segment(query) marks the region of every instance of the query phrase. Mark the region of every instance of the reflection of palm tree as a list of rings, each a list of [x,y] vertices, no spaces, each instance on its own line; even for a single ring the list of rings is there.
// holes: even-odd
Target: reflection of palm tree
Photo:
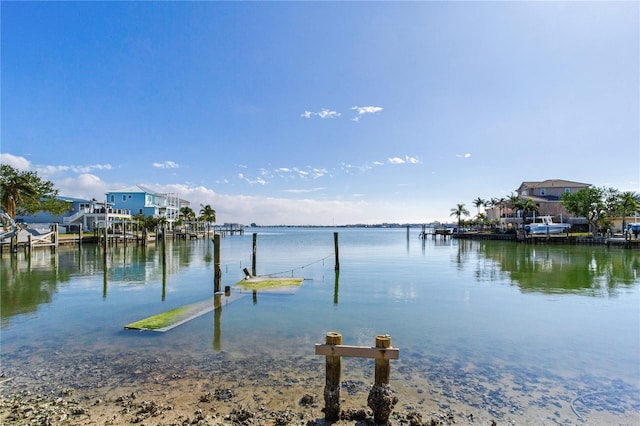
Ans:
[[[455,216],[457,219],[458,226],[461,227],[462,223],[462,216],[469,216],[469,211],[466,209],[464,204],[457,204],[456,208],[452,208],[450,216]]]

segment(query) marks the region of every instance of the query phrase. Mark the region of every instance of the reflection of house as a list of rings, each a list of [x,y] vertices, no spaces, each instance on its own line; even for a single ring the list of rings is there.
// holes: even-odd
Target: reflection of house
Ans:
[[[179,219],[180,208],[189,205],[189,201],[181,200],[176,194],[170,193],[157,193],[142,186],[136,185],[116,191],[106,192],[107,202],[115,208],[120,209],[127,209],[134,215],[140,215],[156,217],[164,217],[171,226],[171,223]]]
[[[522,182],[516,192],[519,199],[524,200],[530,199],[538,208],[539,212],[535,215],[545,216],[547,215],[552,216],[553,220],[558,222],[562,221],[572,223],[584,223],[584,218],[577,218],[566,210],[561,202],[562,196],[567,193],[574,193],[593,186],[590,184],[558,179],[549,179],[542,181],[528,181]],[[503,210],[503,217],[500,217],[501,227],[509,227],[523,223],[520,210],[516,216],[507,214]],[[533,220],[533,217],[528,217],[529,220]],[[509,212],[514,213],[510,208]]]
[[[79,199],[70,197],[58,196],[57,199],[69,202],[69,210],[61,215],[54,215],[50,212],[42,211],[29,215],[19,215],[15,218],[19,221],[34,224],[45,224],[58,223],[65,227],[70,228],[82,224],[83,230],[92,231],[98,228],[103,228],[105,223],[111,223],[132,218],[130,212],[125,209],[117,209],[110,205],[103,202],[98,202],[94,200]]]

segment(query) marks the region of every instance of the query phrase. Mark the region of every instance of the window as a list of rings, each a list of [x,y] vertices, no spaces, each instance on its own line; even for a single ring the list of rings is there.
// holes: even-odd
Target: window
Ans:
[[[543,187],[543,189],[540,189],[540,195],[542,196],[546,195],[546,191]]]
[[[141,207],[139,210],[139,214],[142,215],[143,214],[143,210]]]
[[[115,196],[112,194],[110,197],[110,201],[113,202],[115,201]]]
[[[570,188],[564,188],[564,192],[566,193],[570,193],[571,192]]]

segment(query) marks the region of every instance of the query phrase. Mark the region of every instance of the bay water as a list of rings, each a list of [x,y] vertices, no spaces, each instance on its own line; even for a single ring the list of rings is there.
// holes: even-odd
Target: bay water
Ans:
[[[213,297],[214,248],[211,239],[168,242],[164,265],[161,245],[109,247],[106,256],[96,244],[2,255],[0,262],[1,294],[0,362],[3,376],[15,378],[4,386],[3,392],[41,387],[54,377],[57,386],[80,388],[109,382],[98,370],[108,369],[111,389],[134,385],[146,359],[159,356],[186,361],[172,364],[184,374],[185,364],[197,367],[222,354],[229,364],[259,358],[289,360],[288,369],[313,369],[313,378],[322,377],[322,359],[314,355],[314,344],[323,343],[327,331],[341,331],[344,344],[373,346],[377,334],[389,334],[401,358],[392,362],[391,385],[418,408],[427,400],[444,410],[458,408],[475,416],[519,423],[574,424],[637,424],[640,420],[640,252],[599,246],[531,245],[513,242],[418,238],[419,230],[398,228],[254,228],[221,240],[222,285],[244,296],[215,310],[164,333],[124,330],[124,325],[164,311]],[[244,277],[243,268],[251,270],[252,232],[257,234],[256,275],[304,277],[301,287],[267,291],[242,291],[234,285]],[[368,363],[354,360],[342,378],[365,382],[370,379]],[[334,232],[338,235],[339,273],[335,269]],[[252,369],[271,367],[253,361]]]

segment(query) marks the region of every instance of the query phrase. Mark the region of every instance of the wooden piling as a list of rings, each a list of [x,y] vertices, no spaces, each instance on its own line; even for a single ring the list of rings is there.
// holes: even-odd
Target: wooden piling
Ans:
[[[103,255],[103,262],[105,266],[105,270],[106,269],[107,257],[107,232],[106,225],[105,223],[105,228],[103,228],[103,233],[102,231],[103,237],[102,236]]]
[[[375,375],[374,382],[376,385],[385,384],[389,384],[390,372],[390,361],[387,359],[378,359],[378,357],[375,361]],[[377,335],[375,339],[375,344],[376,348],[391,348],[391,336],[387,334],[385,335]]]
[[[341,371],[341,356],[326,356],[326,382],[324,390],[325,408],[325,421],[335,421],[339,420],[340,412],[340,393]],[[331,345],[342,345],[342,335],[338,332],[328,332],[326,335],[326,344]]]
[[[256,270],[256,264],[257,244],[257,233],[253,233],[252,236],[252,275],[255,276],[257,275]]]
[[[375,373],[374,384],[370,391],[367,401],[368,406],[372,409],[374,416],[374,423],[378,425],[388,425],[390,416],[394,406],[398,403],[398,399],[394,392],[389,385],[390,369],[390,360],[383,358],[375,358]],[[387,349],[391,347],[391,337],[388,335],[378,335],[376,338],[376,348]]]
[[[213,238],[214,246],[214,293],[219,293],[221,290],[221,274],[222,274],[220,266],[220,240],[221,236],[219,233],[215,233]]]
[[[339,255],[338,236],[338,232],[334,232],[334,241],[335,261],[335,269],[337,272],[340,268],[339,263]]]
[[[166,266],[166,228],[163,224],[162,231],[162,262],[163,266]]]

